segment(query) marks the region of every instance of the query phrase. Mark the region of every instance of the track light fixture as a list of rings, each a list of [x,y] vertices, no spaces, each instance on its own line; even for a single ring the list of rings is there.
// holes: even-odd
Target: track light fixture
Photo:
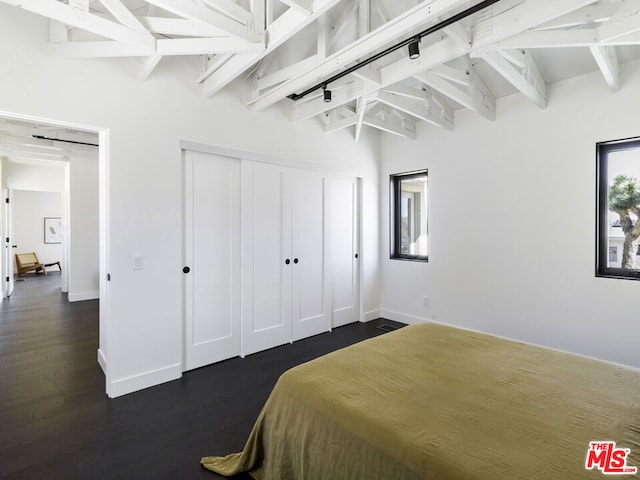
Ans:
[[[420,36],[417,36],[408,44],[409,58],[413,60],[418,59],[420,56],[420,50],[419,46],[420,42]]]
[[[331,90],[327,89],[327,87],[328,86],[324,85],[321,87],[323,88],[324,100],[325,103],[330,103],[332,100],[332,94]]]
[[[409,57],[414,60],[420,56],[419,45],[421,39],[470,16],[500,1],[501,0],[483,0],[469,8],[422,31],[410,38],[389,47],[384,50],[349,67],[344,69],[335,75],[311,87],[300,93],[295,93],[288,95],[288,98],[294,101],[298,101],[310,93],[322,88],[324,91],[324,102],[331,102],[331,91],[326,89],[327,85],[354,72],[359,69],[374,62],[379,59],[405,46],[409,46]]]

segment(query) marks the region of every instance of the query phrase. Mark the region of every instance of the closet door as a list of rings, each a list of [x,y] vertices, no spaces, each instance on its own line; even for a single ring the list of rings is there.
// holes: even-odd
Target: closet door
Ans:
[[[336,177],[331,179],[330,190],[329,212],[331,225],[330,243],[330,266],[332,278],[332,326],[336,327],[358,321],[360,314],[359,266],[360,262],[359,247],[358,186],[357,179],[352,177]]]
[[[327,270],[326,241],[326,179],[324,175],[313,172],[298,170],[292,177],[292,254],[293,258],[292,307],[292,340],[297,340],[331,330],[331,294],[329,286],[329,276]]]
[[[235,356],[240,355],[240,160],[238,159],[185,150],[183,159],[184,175],[184,322],[185,328],[183,370],[193,369]]]
[[[242,351],[244,355],[253,353],[286,343],[291,342],[291,272],[294,265],[291,255],[291,196],[290,183],[291,172],[285,168],[256,162],[242,161],[242,223],[243,281]]]

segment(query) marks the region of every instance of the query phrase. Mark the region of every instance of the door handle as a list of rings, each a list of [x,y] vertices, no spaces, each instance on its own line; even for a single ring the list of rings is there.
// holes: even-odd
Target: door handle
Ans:
[[[18,248],[18,246],[16,245],[12,245],[12,248]]]
[[[298,264],[299,263],[299,259],[298,258],[294,258],[294,264]]]
[[[182,269],[183,273],[188,274],[190,271],[190,267],[188,266],[186,266]]]
[[[291,263],[290,259],[287,258],[285,261],[285,264],[288,265]]]

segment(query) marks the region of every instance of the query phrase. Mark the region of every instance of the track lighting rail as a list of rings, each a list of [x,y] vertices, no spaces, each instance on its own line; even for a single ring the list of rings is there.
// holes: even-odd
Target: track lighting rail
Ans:
[[[329,84],[344,77],[365,66],[370,64],[383,57],[397,50],[406,46],[410,46],[410,58],[415,59],[419,57],[419,43],[422,38],[438,31],[470,16],[496,3],[501,0],[485,0],[481,2],[410,37],[366,59],[361,61],[346,69],[300,93],[294,93],[288,96],[289,99],[296,101],[319,89],[323,89],[325,102],[331,102],[331,90],[328,89]]]

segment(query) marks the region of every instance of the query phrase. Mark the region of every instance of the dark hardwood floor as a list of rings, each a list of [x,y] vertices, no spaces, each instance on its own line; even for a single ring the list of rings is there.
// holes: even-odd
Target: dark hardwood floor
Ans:
[[[98,301],[89,301],[70,304],[60,290],[60,275],[55,272],[47,276],[30,274],[16,284],[14,295],[0,305],[0,479],[173,479],[215,479],[220,477],[201,468],[199,464],[200,456],[229,454],[242,449],[255,419],[278,377],[289,368],[334,350],[385,332],[384,325],[400,325],[386,320],[352,324],[318,336],[256,354],[243,359],[237,358],[185,373],[182,379],[114,399],[108,399],[105,394],[104,377],[96,361],[98,342]]]

